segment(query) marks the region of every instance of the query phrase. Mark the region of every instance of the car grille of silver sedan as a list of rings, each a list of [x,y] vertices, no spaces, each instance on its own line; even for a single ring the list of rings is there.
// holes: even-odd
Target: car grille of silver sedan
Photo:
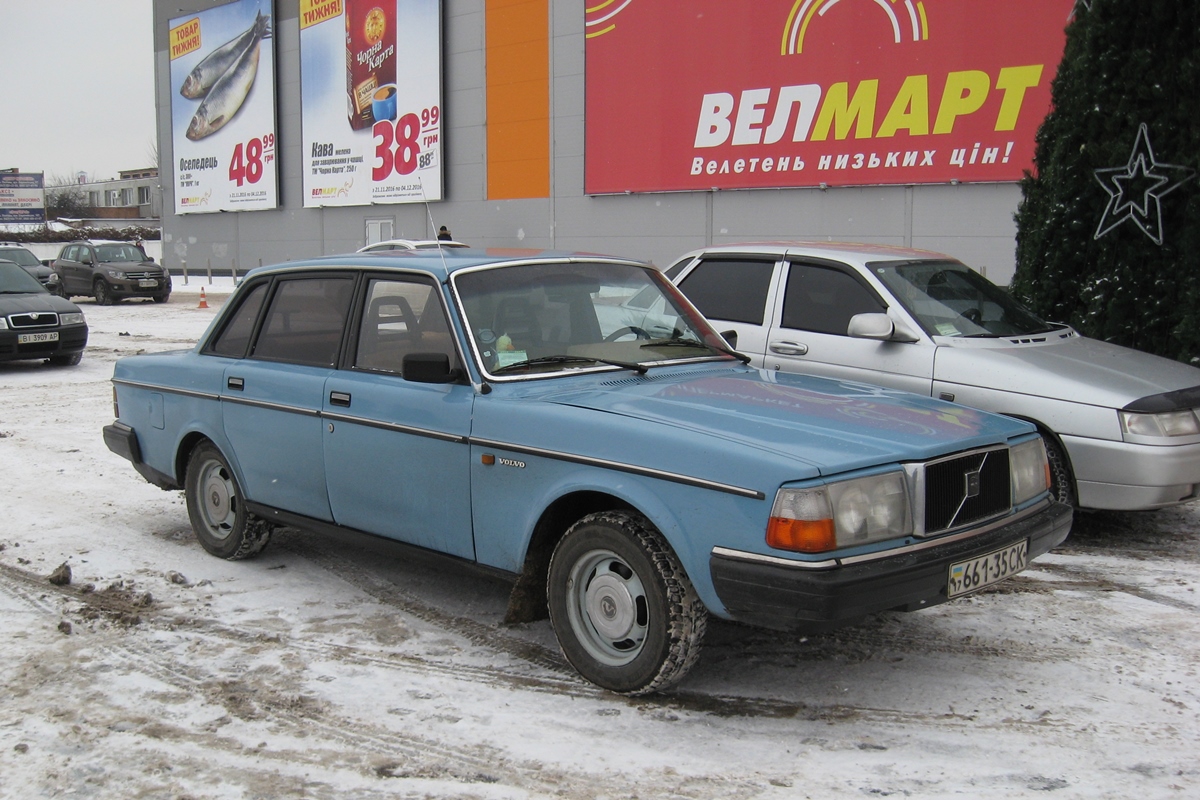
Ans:
[[[932,535],[1002,514],[1011,508],[1011,494],[1009,470],[1009,453],[1006,447],[973,452],[926,464],[924,472],[924,530],[926,535]]]

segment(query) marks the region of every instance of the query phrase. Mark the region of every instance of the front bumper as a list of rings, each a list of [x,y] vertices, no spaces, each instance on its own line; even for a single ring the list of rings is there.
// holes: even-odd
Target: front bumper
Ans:
[[[713,585],[729,619],[757,626],[781,630],[822,630],[855,621],[871,613],[886,610],[915,610],[946,602],[949,565],[1028,539],[1028,561],[1048,551],[1066,539],[1072,522],[1072,507],[1051,501],[1019,519],[965,538],[947,537],[947,541],[903,550],[898,554],[856,564],[833,559],[825,568],[814,569],[802,562],[715,549],[709,560]]]
[[[0,361],[31,360],[70,355],[85,350],[88,341],[89,329],[85,324],[55,328],[60,336],[56,341],[25,344],[18,344],[19,333],[46,331],[24,331],[10,328],[0,331]]]
[[[1063,436],[1062,441],[1071,462],[1077,486],[1078,503],[1082,508],[1118,510],[1147,510],[1175,505],[1193,500],[1200,489],[1200,443],[1161,446],[1070,436]]]

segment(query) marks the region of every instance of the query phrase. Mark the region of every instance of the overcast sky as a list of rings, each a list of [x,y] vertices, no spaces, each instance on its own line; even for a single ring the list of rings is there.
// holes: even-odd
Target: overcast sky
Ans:
[[[45,172],[48,181],[86,171],[90,181],[116,177],[118,171],[152,166],[155,141],[154,61],[151,0],[0,0],[0,169],[16,167],[23,172]]]

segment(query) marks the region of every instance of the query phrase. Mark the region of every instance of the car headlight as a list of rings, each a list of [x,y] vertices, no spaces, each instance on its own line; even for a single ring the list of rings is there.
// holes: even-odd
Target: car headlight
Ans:
[[[64,313],[59,315],[60,325],[76,325],[84,323],[84,316],[82,312],[73,312],[71,313]]]
[[[7,321],[5,317],[0,317],[0,330],[8,330],[8,325]]]
[[[782,489],[777,493],[767,531],[767,543],[773,548],[808,553],[816,553],[902,537],[911,532],[911,519],[904,472],[896,471],[883,474],[801,489]]]
[[[51,284],[58,283],[60,279],[59,274],[52,272],[47,276],[47,283]]]
[[[1049,463],[1043,441],[1041,437],[1010,447],[1010,480],[1012,505],[1018,506],[1042,494],[1049,488],[1051,480]]]
[[[1186,436],[1200,434],[1200,422],[1192,409],[1149,414],[1123,411],[1119,412],[1123,432],[1140,436],[1165,437]]]
[[[109,277],[118,280],[125,279],[125,274],[118,270],[105,268],[105,271]]]

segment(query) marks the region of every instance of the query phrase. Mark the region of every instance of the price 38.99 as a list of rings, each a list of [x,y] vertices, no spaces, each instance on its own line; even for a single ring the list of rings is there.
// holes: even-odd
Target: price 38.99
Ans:
[[[422,150],[438,143],[439,139],[438,128],[440,113],[437,105],[423,110],[420,116],[415,113],[409,113],[402,116],[394,123],[386,120],[378,122],[371,128],[375,139],[375,157],[378,161],[372,170],[372,181],[379,182],[386,180],[393,172],[402,176],[412,174],[416,169],[430,166],[433,162],[433,153]]]

